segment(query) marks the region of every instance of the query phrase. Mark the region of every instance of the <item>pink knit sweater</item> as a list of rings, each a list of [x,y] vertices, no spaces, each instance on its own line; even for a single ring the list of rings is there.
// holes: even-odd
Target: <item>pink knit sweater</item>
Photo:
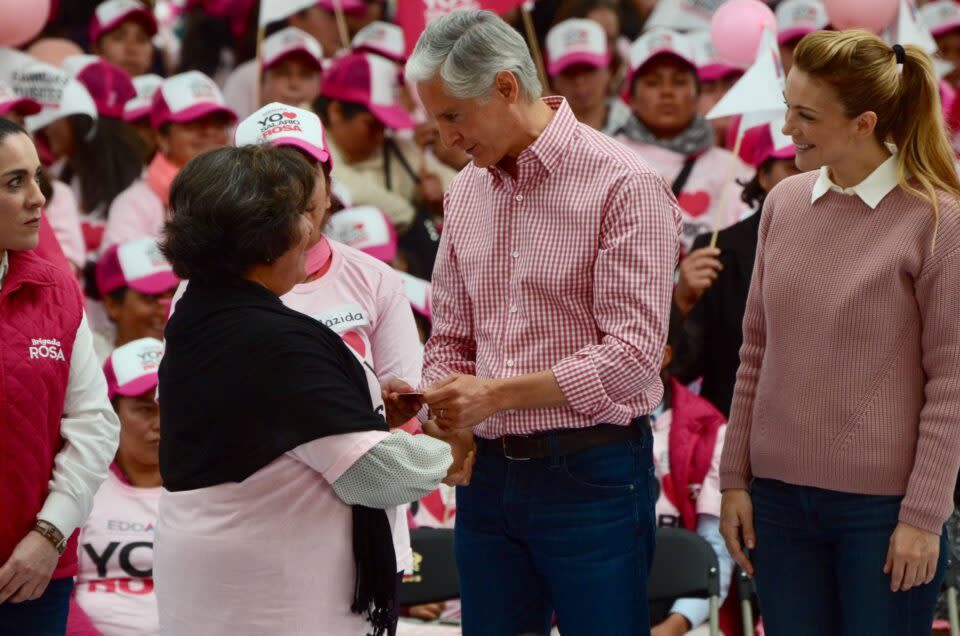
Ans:
[[[931,250],[933,226],[932,206],[896,187],[872,210],[857,197],[831,191],[811,205],[811,194],[817,171],[786,179],[767,198],[760,227],[756,263],[744,321],[744,343],[721,466],[721,488],[748,488],[751,476],[852,493],[904,496],[899,520],[939,534],[953,508],[952,494],[960,463],[960,205],[945,195],[940,196],[941,221],[935,250]]]

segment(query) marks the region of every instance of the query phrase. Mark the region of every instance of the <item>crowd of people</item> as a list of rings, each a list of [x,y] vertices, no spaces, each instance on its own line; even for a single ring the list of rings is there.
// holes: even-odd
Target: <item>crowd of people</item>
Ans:
[[[960,333],[956,333],[960,207],[960,3],[943,0],[908,6],[939,48],[934,56],[860,30],[834,30],[822,0],[771,0],[785,85],[784,144],[767,123],[744,130],[740,117],[705,118],[745,72],[717,56],[708,30],[656,19],[673,0],[537,0],[531,15],[464,10],[436,17],[413,43],[397,18],[400,0],[270,1],[277,19],[258,29],[262,0],[63,0],[53,3],[45,30],[16,50],[0,49],[0,519],[0,635],[459,634],[473,636],[709,633],[710,602],[702,597],[646,602],[657,527],[680,527],[701,536],[717,556],[723,634],[743,633],[735,570],[757,580],[761,629],[770,634],[928,634],[947,627],[941,588],[960,552],[960,515],[953,510],[960,456]],[[409,530],[426,526],[453,530],[460,598],[400,607],[400,589],[418,568]]]

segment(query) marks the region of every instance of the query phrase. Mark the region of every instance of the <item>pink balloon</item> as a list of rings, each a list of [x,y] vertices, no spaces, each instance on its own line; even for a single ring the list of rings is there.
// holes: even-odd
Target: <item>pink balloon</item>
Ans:
[[[899,5],[899,0],[824,0],[824,7],[834,29],[863,28],[878,33],[892,22],[898,13]]]
[[[28,42],[39,34],[47,22],[50,12],[50,0],[2,0],[3,17],[0,21],[0,45],[16,47]]]
[[[70,40],[61,38],[42,38],[33,43],[26,51],[31,56],[43,62],[59,67],[65,58],[74,55],[82,55],[84,52],[77,44]]]
[[[777,27],[775,15],[767,5],[759,0],[728,0],[717,9],[712,18],[710,31],[713,44],[719,58],[726,63],[742,68],[748,68],[755,60],[757,51],[764,29],[768,28],[776,31]]]

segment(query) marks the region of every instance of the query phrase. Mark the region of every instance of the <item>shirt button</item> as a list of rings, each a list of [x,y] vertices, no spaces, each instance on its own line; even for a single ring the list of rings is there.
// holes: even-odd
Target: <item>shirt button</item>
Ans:
[[[518,202],[522,202],[523,198],[523,195],[519,194],[517,196],[516,194],[515,200]]]
[[[506,361],[506,366],[511,368],[513,367],[515,363],[513,359],[509,359],[507,360]]]
[[[519,258],[520,254],[520,252],[515,250],[511,254],[512,258],[516,259]]]
[[[509,309],[510,313],[517,313],[518,311],[518,307],[515,305],[511,305]]]

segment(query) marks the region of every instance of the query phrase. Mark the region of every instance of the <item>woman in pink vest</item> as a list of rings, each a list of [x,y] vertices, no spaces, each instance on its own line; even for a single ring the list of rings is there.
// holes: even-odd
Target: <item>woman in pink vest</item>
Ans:
[[[0,118],[0,450],[0,634],[63,635],[69,600],[77,567],[76,531],[90,512],[93,496],[103,480],[117,446],[119,424],[107,398],[106,385],[93,353],[92,338],[85,319],[80,291],[72,276],[30,252],[38,243],[41,209],[45,201],[39,187],[40,161],[31,139],[21,127]]]

